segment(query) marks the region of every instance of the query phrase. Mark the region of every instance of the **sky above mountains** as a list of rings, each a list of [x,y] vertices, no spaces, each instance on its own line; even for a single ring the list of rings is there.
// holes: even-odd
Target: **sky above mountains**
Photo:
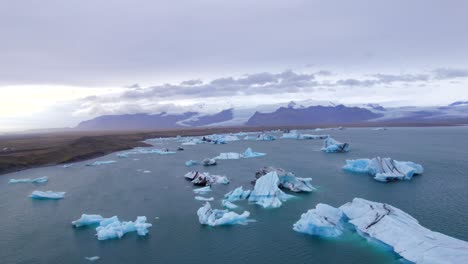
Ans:
[[[368,103],[380,103],[387,106],[446,104],[455,101],[468,99],[468,37],[466,33],[468,2],[463,0],[365,1],[274,1],[217,1],[211,0],[191,1],[106,0],[30,1],[1,1],[0,6],[0,28],[2,35],[0,48],[0,130],[70,126],[81,120],[104,114],[169,111],[181,111],[202,105],[206,111],[216,111],[230,107],[247,107],[256,105],[308,99],[351,104]]]

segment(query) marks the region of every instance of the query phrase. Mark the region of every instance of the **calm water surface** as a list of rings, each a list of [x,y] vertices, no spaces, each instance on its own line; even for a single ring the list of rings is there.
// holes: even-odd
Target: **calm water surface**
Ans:
[[[337,240],[325,240],[294,232],[292,226],[304,212],[322,202],[336,207],[358,197],[391,204],[409,213],[430,229],[464,240],[468,239],[468,127],[445,128],[392,128],[387,131],[374,131],[367,128],[338,131],[325,131],[338,140],[350,142],[352,151],[345,154],[327,154],[320,152],[321,141],[278,140],[271,142],[241,141],[222,145],[208,145],[186,146],[185,150],[174,155],[133,155],[125,159],[118,159],[115,153],[95,160],[118,160],[118,163],[92,167],[83,166],[94,160],[77,163],[70,168],[54,167],[39,168],[0,176],[0,263],[88,263],[83,257],[97,255],[101,257],[98,263],[293,263],[396,263],[397,257],[393,253],[372,245],[356,235],[349,235]],[[196,211],[203,203],[194,199],[193,186],[182,176],[191,169],[184,167],[185,160],[213,157],[222,152],[243,152],[248,146],[259,152],[266,152],[268,156],[252,159],[219,161],[218,166],[208,168],[194,167],[215,174],[224,174],[232,180],[229,185],[216,185],[207,197],[216,197],[211,206],[219,209],[221,197],[227,192],[241,185],[250,189],[254,173],[263,166],[277,166],[296,173],[300,177],[312,177],[318,192],[306,194],[296,194],[297,198],[286,202],[279,209],[265,209],[241,201],[239,211],[248,210],[257,222],[245,226],[209,227],[199,225]],[[376,156],[414,161],[423,165],[426,172],[410,181],[385,184],[374,181],[371,177],[347,173],[342,170],[346,159],[375,157]],[[140,215],[146,216],[153,225],[148,236],[140,237],[131,232],[119,240],[97,241],[94,228],[75,229],[69,224],[83,213],[101,214],[105,217],[116,215],[122,220],[133,220]],[[35,189],[40,190],[67,191],[66,198],[58,201],[34,201],[27,196]],[[10,178],[50,177],[48,184],[7,184]],[[174,148],[178,144],[173,140],[155,144],[159,147]],[[151,170],[148,174],[137,172],[138,169]]]

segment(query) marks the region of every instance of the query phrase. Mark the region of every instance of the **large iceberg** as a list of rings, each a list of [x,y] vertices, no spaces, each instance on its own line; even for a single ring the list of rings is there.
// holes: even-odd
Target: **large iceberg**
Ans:
[[[85,165],[88,166],[97,166],[109,164],[115,163],[118,161],[113,160],[109,160],[107,161],[94,161],[93,163],[87,164]]]
[[[98,240],[104,240],[111,239],[120,238],[129,232],[137,232],[137,234],[141,236],[145,236],[149,232],[148,228],[152,226],[152,224],[146,223],[146,216],[138,216],[135,222],[129,221],[128,222],[124,221],[120,221],[116,215],[110,218],[106,218],[100,222],[99,226],[96,228]]]
[[[340,236],[343,232],[344,228],[344,216],[343,212],[339,209],[325,204],[317,204],[315,209],[312,209],[301,215],[300,220],[296,222],[293,226],[293,230],[302,233],[324,237],[336,237]]]
[[[249,190],[244,190],[242,186],[239,187],[229,192],[224,196],[226,201],[232,202],[240,200],[244,200],[248,198],[250,195],[251,191]]]
[[[324,144],[321,150],[328,153],[333,153],[340,152],[340,153],[349,151],[349,144],[347,143],[342,143],[330,137],[329,137],[324,140]]]
[[[229,180],[226,176],[216,175],[211,175],[206,172],[192,171],[184,175],[185,178],[189,180],[195,185],[203,186],[207,186],[213,184],[229,184]]]
[[[66,192],[62,192],[44,191],[39,191],[35,190],[37,191],[33,191],[31,195],[29,196],[33,199],[39,200],[48,199],[63,199],[65,195]]]
[[[48,181],[48,177],[44,176],[45,177],[41,177],[33,179],[28,178],[22,179],[10,179],[8,183],[10,184],[19,183],[44,183]]]
[[[391,246],[395,252],[407,260],[416,263],[468,263],[468,242],[463,241],[437,232],[432,231],[420,225],[416,219],[401,210],[390,205],[366,200],[359,198],[355,198],[352,202],[344,204],[340,208],[348,218],[350,223],[354,225],[359,234],[363,236],[372,238]]]
[[[302,178],[296,177],[294,173],[288,172],[281,168],[269,167],[264,167],[255,174],[256,179],[257,179],[269,173],[274,171],[277,173],[279,180],[279,187],[282,188],[288,189],[294,192],[311,192],[317,189],[311,185],[312,178]]]
[[[423,167],[420,165],[413,162],[405,161],[397,161],[390,158],[382,158],[378,157],[371,159],[365,159],[347,160],[346,164],[343,168],[348,171],[358,173],[365,173],[374,176],[375,180],[383,182],[387,182],[399,180],[409,180],[415,175],[423,173]]]
[[[227,211],[229,210],[212,209],[210,203],[206,202],[204,206],[198,209],[197,213],[200,223],[204,225],[216,226],[223,225],[229,225],[240,224],[244,225],[248,223],[254,221],[247,218],[251,215],[248,211],[245,211],[241,214],[236,214],[238,213]]]
[[[100,215],[94,215],[82,214],[80,218],[76,220],[72,221],[72,225],[76,226],[74,227],[79,227],[93,225],[99,224],[104,218]]]
[[[276,171],[272,171],[256,180],[254,190],[250,193],[249,200],[250,202],[254,202],[259,205],[265,208],[276,208],[281,206],[283,202],[294,196],[286,194],[278,188],[279,183],[279,179]]]

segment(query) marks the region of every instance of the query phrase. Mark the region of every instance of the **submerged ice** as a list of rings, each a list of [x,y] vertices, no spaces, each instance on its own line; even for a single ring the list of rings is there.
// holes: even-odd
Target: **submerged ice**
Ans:
[[[423,167],[420,165],[413,162],[407,161],[397,161],[390,158],[382,158],[379,157],[371,159],[365,159],[347,160],[346,164],[343,168],[348,171],[358,173],[364,173],[373,176],[376,181],[386,182],[398,180],[410,180],[414,175],[423,174]]]
[[[244,225],[248,223],[254,221],[249,219],[250,214],[247,210],[240,214],[226,210],[216,209],[212,209],[210,203],[206,202],[204,206],[198,209],[197,213],[200,223],[204,225],[214,226],[227,225],[231,225],[240,224]]]

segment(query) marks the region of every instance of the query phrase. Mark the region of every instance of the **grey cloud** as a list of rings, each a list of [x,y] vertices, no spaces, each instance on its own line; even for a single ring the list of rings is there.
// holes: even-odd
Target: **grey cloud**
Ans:
[[[441,79],[439,80],[448,79],[459,78],[464,77],[468,77],[468,70],[464,69],[443,68],[440,68],[435,70],[434,71],[436,80],[437,79]]]

